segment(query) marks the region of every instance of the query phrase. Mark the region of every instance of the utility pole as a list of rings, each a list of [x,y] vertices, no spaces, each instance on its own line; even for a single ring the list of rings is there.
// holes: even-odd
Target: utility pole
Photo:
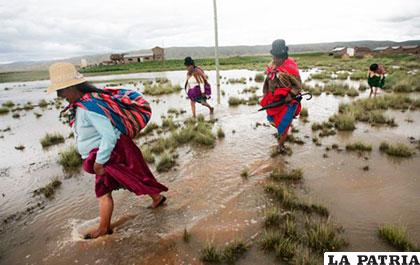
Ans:
[[[214,17],[215,37],[215,58],[216,74],[217,94],[217,104],[220,104],[220,96],[221,98],[220,89],[220,84],[219,65],[219,59],[218,40],[218,32],[217,17],[217,13],[216,0],[213,0],[214,10]]]

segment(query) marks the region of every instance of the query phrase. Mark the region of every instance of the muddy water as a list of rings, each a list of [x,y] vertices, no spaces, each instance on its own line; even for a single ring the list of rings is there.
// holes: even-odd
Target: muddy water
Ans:
[[[164,174],[157,174],[157,178],[169,187],[167,207],[156,210],[146,209],[151,200],[145,197],[139,198],[126,191],[114,191],[115,209],[113,220],[115,234],[93,241],[81,241],[80,234],[97,224],[97,204],[93,190],[93,176],[82,173],[67,179],[57,163],[57,153],[74,143],[72,138],[62,144],[43,151],[38,140],[48,132],[59,132],[66,136],[72,131],[57,120],[58,110],[45,110],[21,111],[21,119],[13,119],[10,114],[0,117],[0,130],[10,126],[11,131],[1,132],[0,145],[0,220],[15,215],[0,226],[0,264],[200,264],[198,259],[199,251],[209,240],[221,245],[235,238],[251,240],[261,231],[261,222],[267,201],[260,184],[271,169],[285,166],[302,167],[305,173],[305,189],[301,194],[328,206],[335,220],[344,226],[349,244],[348,250],[392,250],[376,238],[376,230],[379,225],[387,223],[405,224],[414,242],[420,235],[420,230],[416,224],[420,214],[417,204],[418,199],[420,163],[418,154],[412,159],[392,159],[379,153],[377,149],[382,140],[408,143],[407,137],[420,138],[420,112],[389,112],[389,116],[394,116],[399,126],[395,128],[374,128],[360,123],[353,133],[342,133],[322,139],[322,147],[317,147],[312,142],[311,123],[294,122],[299,137],[306,141],[303,146],[293,145],[294,154],[290,157],[270,158],[270,148],[275,144],[271,128],[262,126],[255,128],[256,121],[263,122],[266,115],[257,112],[257,106],[228,107],[228,96],[248,97],[252,95],[238,93],[247,86],[258,85],[250,80],[247,85],[226,83],[227,78],[254,77],[255,72],[244,70],[222,71],[222,88],[225,94],[214,115],[218,120],[214,128],[223,127],[226,137],[212,149],[183,147],[178,150],[179,158],[175,170]],[[36,103],[45,96],[44,91],[48,81],[0,84],[0,103],[9,99],[23,103],[30,101]],[[340,102],[349,102],[351,98],[322,95],[302,104],[309,109],[309,121],[323,121],[336,111]],[[160,103],[152,102],[154,122],[160,123],[160,118],[171,106],[189,111],[177,119],[182,120],[190,116],[189,104],[182,92],[160,97]],[[326,146],[337,143],[343,148],[345,144],[357,140],[372,143],[374,149],[371,154],[359,155],[345,152],[323,151]],[[56,175],[64,181],[52,201],[32,196],[32,191],[46,184]],[[133,74],[121,76],[127,79],[164,77],[182,85],[185,72],[171,72]],[[239,264],[274,264],[274,260],[253,248]],[[193,236],[189,244],[182,243],[182,235],[185,227]],[[106,85],[105,80],[116,79],[120,76],[94,77],[99,86]],[[251,176],[245,180],[239,175],[244,168],[249,168]],[[26,145],[25,151],[18,151],[13,148],[20,144]],[[198,106],[198,112],[208,116],[207,109]],[[130,84],[128,88],[141,89],[140,85]],[[44,113],[38,120],[33,112]],[[210,80],[215,80],[213,72],[209,72]],[[369,172],[361,169],[369,164]],[[139,139],[139,144],[151,138]],[[407,118],[413,119],[413,123],[406,123]],[[367,91],[360,96],[367,97]],[[325,152],[329,158],[322,158]]]

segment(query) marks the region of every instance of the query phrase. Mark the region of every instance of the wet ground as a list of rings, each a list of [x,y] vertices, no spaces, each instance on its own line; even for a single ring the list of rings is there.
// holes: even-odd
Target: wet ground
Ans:
[[[263,126],[256,127],[256,123],[265,121],[265,113],[257,112],[258,106],[229,107],[227,101],[230,96],[249,98],[251,94],[239,94],[245,87],[262,84],[250,81],[246,84],[226,84],[227,78],[254,77],[256,72],[245,70],[221,71],[224,95],[219,106],[213,98],[210,103],[216,106],[214,128],[222,127],[227,136],[212,149],[185,146],[179,149],[178,165],[168,173],[156,174],[157,179],[169,187],[167,206],[156,210],[146,209],[151,199],[144,197],[139,198],[126,191],[114,191],[115,209],[113,217],[115,234],[91,241],[81,240],[81,234],[97,222],[97,202],[93,191],[94,177],[84,173],[68,178],[57,163],[58,153],[75,142],[67,138],[65,143],[43,150],[39,141],[46,133],[59,132],[66,137],[72,131],[58,120],[58,112],[55,108],[43,110],[20,111],[20,119],[14,119],[10,113],[0,116],[0,131],[10,126],[10,131],[0,132],[0,188],[0,220],[8,220],[0,225],[0,264],[201,264],[198,251],[211,241],[221,246],[237,237],[252,242],[261,231],[261,223],[268,200],[263,191],[261,183],[273,168],[298,167],[303,168],[305,181],[302,195],[328,207],[334,220],[344,227],[349,251],[386,251],[393,250],[377,238],[376,231],[380,225],[389,223],[405,225],[413,242],[420,243],[420,229],[417,223],[420,217],[420,209],[417,205],[420,187],[420,161],[418,153],[411,159],[393,159],[378,152],[380,141],[409,143],[407,137],[420,138],[420,112],[402,112],[389,111],[388,116],[395,117],[398,127],[373,127],[359,122],[353,133],[341,133],[321,139],[322,146],[316,146],[312,141],[311,122],[323,121],[337,111],[339,102],[348,102],[354,99],[323,94],[302,103],[309,111],[309,123],[296,119],[293,126],[300,131],[295,134],[305,141],[305,145],[292,145],[293,156],[270,158],[271,147],[275,145],[274,129]],[[0,84],[0,103],[10,100],[24,104],[28,101],[36,104],[42,98],[52,99],[56,96],[44,94],[48,81]],[[176,118],[182,120],[190,117],[189,103],[182,92],[174,94],[149,98],[152,104],[154,121],[160,124],[160,118],[171,107],[186,109],[187,113]],[[100,80],[166,77],[174,83],[183,84],[185,72],[168,72],[134,74],[119,76],[94,77],[100,87],[107,83]],[[343,151],[325,151],[325,147],[337,143],[342,150],[346,144],[358,140],[372,144],[374,150],[370,154],[360,155]],[[50,182],[55,177],[59,177],[63,182],[52,200],[32,196],[34,190]],[[275,264],[275,259],[254,247],[237,264]],[[182,241],[184,228],[191,232],[191,242],[187,244]],[[250,175],[247,179],[239,176],[244,168],[249,168]],[[209,118],[207,109],[198,105],[198,112]],[[141,90],[141,85],[127,83],[127,87]],[[26,147],[22,152],[13,148],[20,144]],[[35,117],[34,112],[43,113],[39,119]],[[356,88],[360,83],[347,81]],[[210,80],[215,80],[213,72],[209,72]],[[139,138],[138,145],[149,138]],[[361,170],[368,164],[370,171]],[[363,92],[360,97],[366,97],[369,92]],[[160,103],[151,101],[159,97]]]

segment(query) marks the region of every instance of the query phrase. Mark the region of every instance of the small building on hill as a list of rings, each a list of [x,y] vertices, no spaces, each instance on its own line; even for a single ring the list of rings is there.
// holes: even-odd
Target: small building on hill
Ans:
[[[329,52],[330,57],[331,56],[333,56],[339,58],[349,57],[353,57],[355,52],[354,48],[346,47],[337,47],[333,49]]]

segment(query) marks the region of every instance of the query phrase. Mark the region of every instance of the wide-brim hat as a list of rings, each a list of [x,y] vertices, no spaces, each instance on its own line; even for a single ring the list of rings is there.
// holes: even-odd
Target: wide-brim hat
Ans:
[[[83,77],[83,75],[78,72],[73,64],[69,63],[59,62],[60,63],[55,63],[49,67],[49,72],[51,84],[47,89],[47,93],[49,93],[62,89],[86,82],[86,81]]]

